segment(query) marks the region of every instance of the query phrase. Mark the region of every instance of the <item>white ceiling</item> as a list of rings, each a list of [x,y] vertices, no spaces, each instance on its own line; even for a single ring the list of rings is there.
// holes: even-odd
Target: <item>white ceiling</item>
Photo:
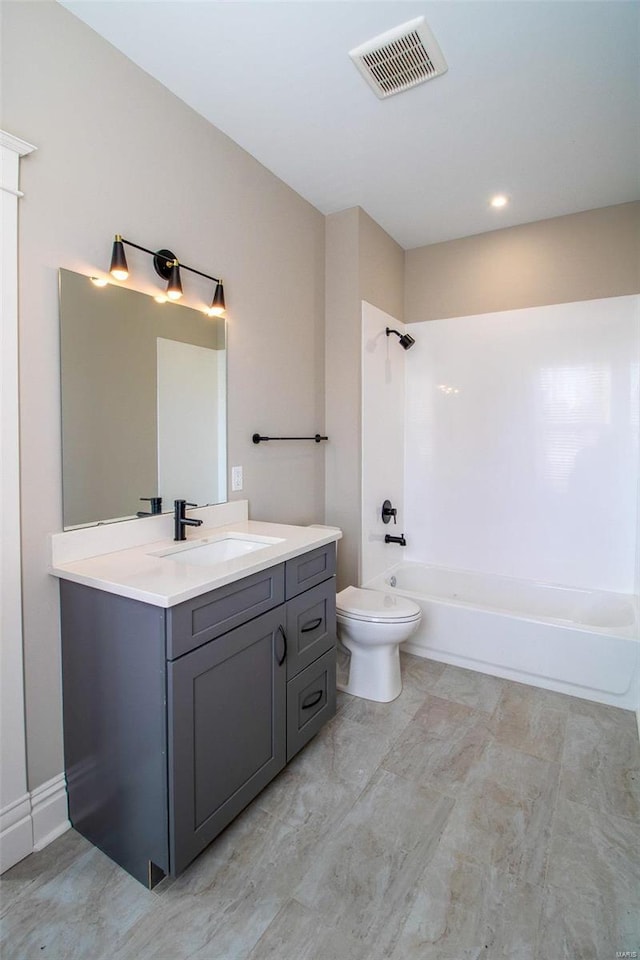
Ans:
[[[503,227],[640,198],[640,3],[594,0],[409,2],[381,0],[199,0],[62,0],[66,7],[234,140],[324,214],[359,205],[406,249]],[[424,13],[449,66],[447,74],[380,102],[348,58],[348,50],[388,29]],[[489,208],[488,199],[495,191],[508,193],[512,203],[500,212]]]

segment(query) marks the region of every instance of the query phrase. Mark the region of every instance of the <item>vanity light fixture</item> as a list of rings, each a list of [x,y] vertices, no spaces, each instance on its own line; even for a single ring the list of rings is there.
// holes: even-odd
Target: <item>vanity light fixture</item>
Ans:
[[[129,275],[128,267],[125,255],[124,245],[128,245],[153,257],[154,269],[167,283],[166,294],[155,298],[160,302],[165,302],[167,298],[174,301],[180,299],[183,294],[181,278],[181,270],[185,270],[203,277],[215,283],[214,295],[211,307],[204,311],[210,316],[221,316],[225,311],[225,302],[223,285],[221,280],[181,263],[172,251],[165,249],[154,251],[125,239],[117,233],[114,239],[110,269],[110,273],[115,279],[123,281],[127,279]]]
[[[221,281],[218,281],[215,288],[214,295],[211,307],[207,311],[208,315],[213,316],[219,316],[223,314],[225,310],[225,302],[223,286]]]
[[[118,280],[123,281],[128,278],[128,267],[125,255],[122,237],[116,234],[114,241],[111,262],[109,271],[114,278]]]
[[[174,260],[170,268],[170,274],[167,289],[167,295],[169,299],[176,300],[180,299],[183,294],[182,285],[180,275],[180,267],[177,259]]]

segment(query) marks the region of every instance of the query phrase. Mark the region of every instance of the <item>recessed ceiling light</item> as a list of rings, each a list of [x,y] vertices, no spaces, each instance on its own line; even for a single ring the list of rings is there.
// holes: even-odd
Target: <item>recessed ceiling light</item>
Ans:
[[[498,194],[493,196],[490,200],[490,205],[495,208],[501,208],[505,207],[509,203],[509,199],[506,195],[502,194]]]

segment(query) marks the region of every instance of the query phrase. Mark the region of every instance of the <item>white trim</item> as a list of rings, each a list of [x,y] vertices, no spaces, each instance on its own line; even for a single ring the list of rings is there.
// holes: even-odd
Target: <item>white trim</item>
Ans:
[[[30,796],[27,791],[26,743],[23,656],[20,505],[19,399],[18,380],[18,210],[20,157],[32,152],[36,147],[0,130],[0,150],[2,189],[0,193],[0,272],[2,279],[0,298],[0,504],[0,631],[2,638],[0,649],[0,736],[2,777],[0,784],[0,864],[6,869],[30,853],[33,847],[33,833]]]
[[[1,190],[15,197],[20,198],[24,197],[24,193],[22,191],[5,186],[0,183],[0,190]]]
[[[22,819],[30,816],[31,810],[30,795],[27,793],[8,804],[0,813],[0,831],[3,833]]]
[[[28,793],[19,797],[0,811],[0,874],[31,853],[33,845],[33,840],[30,797]]]
[[[31,796],[33,831],[33,850],[38,852],[69,829],[71,825],[68,818],[68,807],[65,774],[61,773],[32,791]]]
[[[0,146],[7,148],[18,154],[19,158],[37,150],[37,147],[3,130],[0,130]]]
[[[10,803],[0,812],[0,874],[33,852],[41,850],[60,836],[70,828],[65,776],[62,772],[30,793],[26,793]]]

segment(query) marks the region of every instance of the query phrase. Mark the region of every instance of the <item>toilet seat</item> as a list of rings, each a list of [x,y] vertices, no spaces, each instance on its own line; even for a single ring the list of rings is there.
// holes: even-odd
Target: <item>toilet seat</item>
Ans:
[[[336,609],[338,617],[342,617],[349,620],[377,623],[413,623],[421,618],[421,610],[418,604],[402,596],[389,594],[374,590],[349,586],[338,594],[336,600]]]

